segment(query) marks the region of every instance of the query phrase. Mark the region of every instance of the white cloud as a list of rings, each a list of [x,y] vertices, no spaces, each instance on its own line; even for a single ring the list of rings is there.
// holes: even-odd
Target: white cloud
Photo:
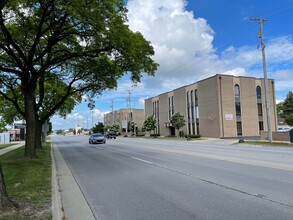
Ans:
[[[97,109],[94,113],[98,121],[104,121],[102,116],[105,111],[110,111],[111,100],[114,100],[114,109],[127,108],[126,99],[128,96],[128,90],[131,90],[132,99],[136,106],[143,107],[145,97],[151,97],[197,81],[216,74],[241,75],[257,77],[263,77],[262,60],[262,53],[257,49],[257,45],[244,45],[240,47],[230,46],[224,51],[217,51],[214,47],[213,42],[215,34],[212,28],[204,18],[196,18],[192,12],[186,10],[186,1],[182,0],[165,0],[149,0],[145,1],[137,0],[128,0],[127,6],[129,11],[128,15],[129,25],[132,30],[141,32],[148,41],[150,41],[155,50],[154,60],[160,65],[155,77],[143,75],[141,82],[136,85],[132,83],[128,74],[119,81],[117,90],[106,91],[98,99],[96,103],[102,103],[103,107]],[[283,98],[287,92],[293,90],[293,39],[289,35],[276,38],[266,39],[266,53],[268,77],[275,79],[275,89],[283,93],[282,97],[277,97],[278,100]],[[71,120],[85,120],[89,117],[91,117],[89,113],[71,114]]]
[[[214,55],[214,51],[212,43],[214,37],[212,28],[208,25],[206,20],[202,18],[195,19],[193,13],[185,10],[186,2],[182,0],[174,0],[171,5],[169,0],[164,0],[160,1],[154,0],[143,1],[137,0],[129,0],[127,6],[129,10],[128,16],[130,28],[135,31],[140,31],[152,44],[155,50],[155,54],[154,58],[160,65],[156,75],[156,79],[149,78],[146,82],[147,86],[153,88],[158,86],[163,87],[168,84],[165,80],[171,81],[177,79],[180,75],[180,83],[186,83],[191,81],[189,79],[196,80],[203,75],[210,75],[214,73],[211,68],[207,66],[210,63],[205,60],[214,60],[217,56],[205,56],[208,55]],[[204,56],[204,60],[195,57],[199,55]]]
[[[231,46],[218,55],[216,50],[213,46],[214,32],[205,19],[201,18],[195,18],[193,12],[186,11],[186,1],[182,0],[173,0],[171,5],[169,0],[164,0],[160,1],[154,0],[143,1],[139,0],[129,0],[127,6],[129,10],[128,16],[129,20],[129,25],[132,30],[141,32],[147,40],[151,42],[155,50],[154,60],[161,65],[160,66],[154,78],[147,77],[139,88],[140,93],[146,88],[151,96],[167,91],[169,91],[183,85],[188,84],[215,74],[244,75],[258,77],[263,77],[262,62],[262,53],[257,49],[257,45],[244,45],[238,48]],[[283,36],[277,38],[267,39],[265,51],[267,60],[268,78],[276,78],[276,90],[287,90],[293,87],[292,67],[293,57],[293,41],[291,36]],[[289,65],[289,73],[287,69],[287,78],[281,70]]]

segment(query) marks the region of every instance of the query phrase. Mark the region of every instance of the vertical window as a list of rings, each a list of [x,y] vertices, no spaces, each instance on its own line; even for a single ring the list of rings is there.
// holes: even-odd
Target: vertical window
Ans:
[[[262,87],[258,86],[257,85],[256,90],[257,99],[261,99],[261,88]]]
[[[241,114],[241,110],[240,93],[240,87],[237,83],[234,87],[235,104],[236,120],[237,134],[238,136],[242,136],[242,127]]]
[[[171,119],[171,100],[169,96],[168,98],[168,115],[170,121]]]
[[[194,136],[195,132],[195,127],[194,112],[194,101],[193,92],[194,92],[192,89],[191,94],[191,121],[192,133]]]
[[[257,103],[258,111],[258,115],[261,116],[263,115],[262,107],[262,103]]]
[[[256,88],[256,97],[258,114],[259,128],[259,133],[264,129],[263,126],[263,115],[262,100],[261,88],[262,87],[258,86]]]
[[[189,93],[188,91],[186,95],[187,103],[187,112],[188,126],[188,131],[190,135],[190,128],[191,130],[190,125],[190,104]]]
[[[174,97],[172,95],[171,99],[172,111],[172,115],[174,115]]]
[[[195,100],[195,108],[196,124],[196,128],[197,134],[201,134],[199,132],[199,113],[198,98],[198,92],[197,88],[194,92]]]
[[[240,136],[242,135],[242,123],[241,122],[237,122],[237,135]]]

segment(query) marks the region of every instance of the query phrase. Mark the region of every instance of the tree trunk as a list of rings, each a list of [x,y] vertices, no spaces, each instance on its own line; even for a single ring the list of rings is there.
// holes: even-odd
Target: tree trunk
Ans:
[[[12,201],[8,196],[5,183],[3,174],[1,164],[0,165],[0,211],[2,208],[9,207],[15,207],[15,205]]]
[[[26,132],[25,151],[25,157],[28,158],[32,159],[37,158],[36,151],[36,134],[38,127],[38,121],[36,115],[37,115],[35,105],[34,99],[34,95],[28,92],[25,95],[25,106]]]
[[[38,149],[42,148],[42,125],[40,121],[37,121],[37,126],[35,127],[37,127],[36,131],[36,135],[35,148],[40,148]]]

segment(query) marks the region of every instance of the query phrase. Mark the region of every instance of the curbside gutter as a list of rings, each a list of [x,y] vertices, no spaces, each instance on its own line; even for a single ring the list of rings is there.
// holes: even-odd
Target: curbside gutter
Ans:
[[[52,208],[53,220],[81,220],[79,219],[87,220],[96,220],[96,219],[89,206],[73,175],[66,162],[63,158],[59,150],[56,145],[52,144],[52,180]]]

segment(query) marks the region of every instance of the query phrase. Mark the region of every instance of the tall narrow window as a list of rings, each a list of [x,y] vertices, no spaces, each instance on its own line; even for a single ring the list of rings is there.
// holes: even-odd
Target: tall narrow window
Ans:
[[[235,104],[236,120],[237,134],[238,136],[242,136],[242,127],[241,114],[241,110],[240,93],[240,87],[237,83],[234,87]]]
[[[169,122],[171,119],[171,99],[172,98],[168,97],[168,116]]]
[[[259,129],[259,133],[264,129],[263,126],[263,115],[262,100],[261,88],[262,87],[258,86],[256,88],[257,107],[258,113]]]
[[[199,110],[198,95],[198,90],[196,90],[194,91],[195,101],[195,110],[196,122],[196,126],[197,134],[200,134],[199,123]]]
[[[171,99],[172,113],[173,116],[174,114],[174,96],[172,96]]]
[[[187,102],[187,109],[188,123],[188,130],[189,134],[188,132],[189,135],[191,130],[190,123],[190,104],[189,93],[188,91],[186,96]]]
[[[194,136],[195,132],[195,127],[194,112],[194,101],[193,92],[194,92],[192,89],[190,96],[191,94],[191,121],[192,133]]]

